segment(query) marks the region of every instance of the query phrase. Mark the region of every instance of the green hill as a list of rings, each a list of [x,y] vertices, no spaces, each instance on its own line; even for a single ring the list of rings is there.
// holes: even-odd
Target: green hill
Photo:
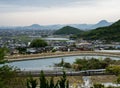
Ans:
[[[79,35],[79,37],[83,37],[84,39],[95,40],[99,40],[97,39],[101,40],[105,40],[116,41],[120,41],[120,20],[118,21],[111,25],[112,26],[98,28],[90,31],[85,32],[81,35]]]
[[[84,32],[79,29],[73,27],[67,26],[64,27],[54,32],[55,35],[64,35],[77,34],[81,32]]]

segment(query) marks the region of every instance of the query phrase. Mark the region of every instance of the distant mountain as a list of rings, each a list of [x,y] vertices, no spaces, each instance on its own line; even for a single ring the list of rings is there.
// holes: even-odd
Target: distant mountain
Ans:
[[[120,20],[116,22],[111,25],[106,27],[102,27],[89,31],[83,33],[83,35],[78,36],[81,37],[79,36],[83,37],[84,39],[88,39],[92,40],[90,39],[96,40],[100,39],[101,40],[109,40],[116,41],[120,41]]]
[[[111,22],[109,22],[105,20],[102,20],[96,24],[67,24],[70,26],[83,30],[88,30],[95,29],[99,27],[102,27],[109,26],[113,23]]]
[[[53,25],[48,25],[42,26],[38,24],[34,24],[29,26],[25,26],[24,29],[35,29],[46,30],[44,29],[49,30],[57,30],[65,26],[69,26],[77,28],[83,30],[88,30],[95,29],[99,27],[101,27],[108,26],[112,24],[111,22],[107,22],[106,20],[102,20],[96,24],[67,24],[59,25],[61,24]]]
[[[65,26],[69,26],[77,28],[83,30],[88,30],[95,29],[99,27],[101,27],[108,26],[112,24],[111,22],[107,22],[106,20],[103,20],[101,21],[96,24],[67,24],[59,25],[61,24],[51,25],[45,25],[45,26],[37,24],[33,24],[29,26],[19,27],[0,27],[0,29],[33,29],[36,30],[34,29],[41,30],[57,30]]]
[[[95,29],[101,27],[109,26],[113,23],[111,23],[105,20],[102,20],[96,24],[93,25],[89,28],[91,29]]]
[[[68,25],[82,30],[90,30],[92,28],[90,27],[94,25],[92,24],[70,24]]]
[[[37,30],[42,29],[45,27],[43,26],[41,26],[38,24],[33,24],[29,26],[24,26],[23,29],[39,29]]]
[[[39,30],[55,30],[59,29],[63,27],[63,25],[47,25],[43,26],[42,24],[42,26],[38,24],[31,24],[33,25],[23,27],[23,29],[32,29],[36,30],[34,29]]]
[[[56,33],[53,34],[60,35],[64,35],[77,34],[81,32],[84,32],[79,29],[69,26],[66,26],[62,28],[54,32]]]
[[[33,24],[30,26],[29,27],[37,28],[42,27],[38,24]]]
[[[51,29],[56,30],[57,30],[65,26],[63,25],[57,24],[59,25],[48,25],[44,26],[46,30],[47,29],[53,30]]]

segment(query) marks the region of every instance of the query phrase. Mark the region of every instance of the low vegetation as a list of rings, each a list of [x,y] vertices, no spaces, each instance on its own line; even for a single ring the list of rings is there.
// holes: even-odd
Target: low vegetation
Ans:
[[[77,71],[83,70],[96,69],[106,69],[108,66],[113,65],[119,65],[120,64],[120,60],[113,60],[109,58],[103,58],[105,59],[99,58],[92,58],[94,57],[87,59],[89,58],[85,58],[85,57],[81,59],[76,59],[74,63],[73,64],[67,63],[69,62],[64,62],[64,59],[62,59],[60,63],[55,64],[55,66],[69,68],[71,68]]]

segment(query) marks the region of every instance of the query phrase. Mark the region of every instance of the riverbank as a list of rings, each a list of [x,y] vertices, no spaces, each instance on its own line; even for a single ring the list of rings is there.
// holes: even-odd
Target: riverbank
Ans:
[[[8,60],[10,62],[16,61],[31,60],[37,59],[50,58],[58,57],[73,56],[79,55],[86,56],[90,55],[97,56],[105,56],[116,57],[120,58],[120,53],[118,52],[119,53],[113,52],[106,52],[92,51],[75,51],[73,52],[56,52],[52,53],[52,52],[47,53],[33,54],[19,55],[12,55],[6,56],[6,60]]]

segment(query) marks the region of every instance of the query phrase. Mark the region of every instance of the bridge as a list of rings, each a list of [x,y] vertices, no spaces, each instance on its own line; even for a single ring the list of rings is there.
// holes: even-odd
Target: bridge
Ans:
[[[89,70],[75,71],[67,71],[66,74],[68,76],[90,76],[103,75],[114,75],[110,73],[106,73],[105,70],[106,69],[97,69],[95,70]],[[19,74],[17,75],[21,77],[22,75],[22,77],[25,76],[25,77],[28,76],[32,75],[34,77],[39,77],[40,76],[40,72],[42,71],[21,71],[17,72]],[[63,74],[63,72],[61,71],[44,71],[45,76],[62,76]]]

